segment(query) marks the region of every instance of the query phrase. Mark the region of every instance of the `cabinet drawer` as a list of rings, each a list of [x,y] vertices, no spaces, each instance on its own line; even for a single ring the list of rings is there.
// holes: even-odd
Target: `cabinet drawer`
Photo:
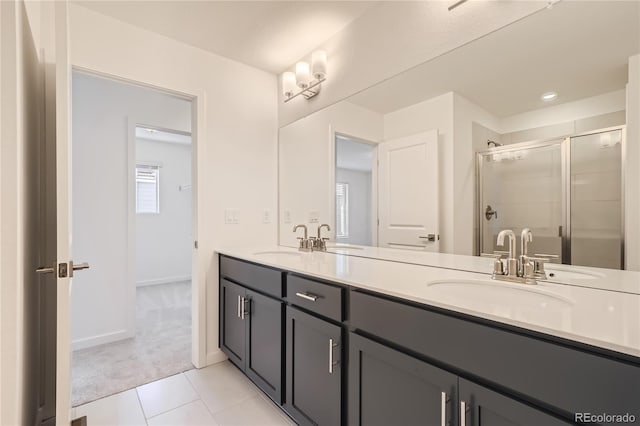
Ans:
[[[638,391],[640,387],[640,364],[625,362],[540,338],[532,332],[509,330],[420,307],[409,305],[353,290],[350,295],[350,320],[353,327],[403,347],[445,365],[449,369],[466,372],[476,378],[480,378],[512,393],[522,395],[537,405],[547,407],[567,418],[573,419],[574,413],[630,413],[639,418]]]
[[[220,258],[220,275],[228,278],[247,287],[260,291],[279,298],[283,297],[282,278],[283,272],[266,267],[257,265],[221,255]]]
[[[338,287],[311,280],[294,275],[288,274],[287,279],[286,299],[293,304],[337,321],[343,321],[343,289]]]

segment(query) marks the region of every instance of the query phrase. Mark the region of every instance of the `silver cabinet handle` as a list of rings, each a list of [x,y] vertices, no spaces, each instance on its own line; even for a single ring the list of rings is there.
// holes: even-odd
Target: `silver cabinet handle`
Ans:
[[[247,316],[251,313],[251,309],[247,309],[247,303],[249,304],[249,308],[251,308],[251,298],[249,297],[243,297],[242,300],[242,319]]]
[[[311,294],[305,293],[298,292],[294,293],[299,297],[307,300],[315,302],[319,297],[319,296]]]
[[[337,362],[334,363],[333,358],[333,349],[339,345],[333,343],[333,339],[329,338],[329,374],[333,374],[333,366],[337,364]]]
[[[241,297],[242,296],[238,295],[237,310],[237,314],[238,318],[241,318]]]
[[[246,303],[251,301],[250,300],[249,298],[241,297],[241,307],[240,311],[241,315],[240,316],[243,321],[248,314],[248,313],[246,309]]]
[[[424,239],[425,239],[430,242],[434,242],[437,240],[439,240],[439,235],[433,234],[429,234],[425,236],[420,236],[417,238]]]
[[[466,402],[462,400],[461,400],[460,403],[460,426],[466,426],[466,411],[467,413]]]
[[[446,392],[442,391],[444,392],[441,392],[441,426],[446,426],[446,407],[448,399],[447,396]]]

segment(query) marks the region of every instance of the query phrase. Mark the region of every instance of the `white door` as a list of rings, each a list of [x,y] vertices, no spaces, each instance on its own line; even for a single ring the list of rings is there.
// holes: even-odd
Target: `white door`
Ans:
[[[438,153],[438,130],[430,131],[384,142],[378,146],[379,166],[379,246],[439,252],[439,219],[438,208],[439,204]]]
[[[71,238],[71,118],[70,110],[71,90],[71,72],[68,51],[68,2],[56,2],[52,10],[48,10],[55,16],[53,33],[55,40],[45,55],[45,153],[42,157],[42,199],[44,222],[42,258],[46,266],[38,270],[42,275],[41,284],[47,294],[45,300],[46,306],[41,306],[41,315],[44,320],[41,341],[42,350],[50,352],[43,355],[45,389],[41,417],[44,424],[48,424],[55,415],[55,425],[69,426],[71,419],[71,349],[70,329],[71,283],[74,270],[85,269],[86,265],[76,264],[72,261]],[[55,352],[55,363],[51,354]],[[50,308],[55,304],[55,311]]]

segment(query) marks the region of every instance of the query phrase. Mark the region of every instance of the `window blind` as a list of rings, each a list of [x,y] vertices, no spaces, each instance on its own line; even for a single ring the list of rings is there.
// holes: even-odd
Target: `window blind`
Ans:
[[[136,213],[150,213],[155,214],[159,213],[159,166],[143,165],[136,165]]]
[[[336,238],[349,238],[349,209],[348,190],[349,186],[348,183],[336,183]]]

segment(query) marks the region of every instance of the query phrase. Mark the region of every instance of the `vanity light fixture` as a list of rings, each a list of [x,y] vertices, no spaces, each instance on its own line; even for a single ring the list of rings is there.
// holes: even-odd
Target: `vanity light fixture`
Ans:
[[[549,102],[555,100],[558,96],[557,92],[550,91],[550,92],[543,93],[541,96],[541,99],[546,102]]]
[[[326,80],[327,70],[327,53],[323,50],[319,50],[312,53],[311,64],[302,61],[297,63],[295,67],[295,72],[287,71],[282,74],[282,87],[284,98],[284,102],[287,102],[301,94],[305,99],[309,99],[315,96],[319,93],[321,83]]]

